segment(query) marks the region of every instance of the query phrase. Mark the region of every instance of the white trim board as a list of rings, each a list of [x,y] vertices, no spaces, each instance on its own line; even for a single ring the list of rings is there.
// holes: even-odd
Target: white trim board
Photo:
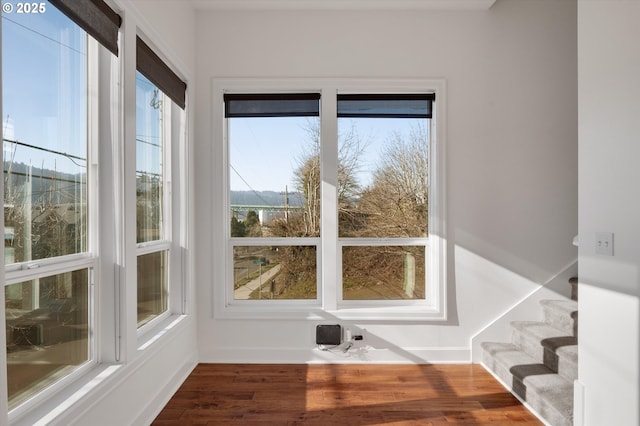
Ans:
[[[289,9],[296,10],[427,10],[476,11],[487,10],[494,4],[496,0],[191,0],[192,5],[197,9],[212,10],[285,10]]]
[[[460,364],[467,364],[471,362],[471,348],[459,347],[427,348],[373,348],[369,346],[355,346],[345,353],[338,349],[334,351],[324,351],[314,346],[308,349],[290,348],[267,349],[262,347],[226,348],[215,349],[205,358],[200,358],[199,363],[236,363],[259,364],[269,363],[278,364],[422,364],[436,363],[443,364],[449,363]]]

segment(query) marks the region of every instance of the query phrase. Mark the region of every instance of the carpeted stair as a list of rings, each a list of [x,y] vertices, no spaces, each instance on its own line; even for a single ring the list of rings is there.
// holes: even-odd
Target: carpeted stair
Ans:
[[[553,426],[571,426],[573,422],[573,389],[578,369],[577,322],[577,300],[544,300],[540,302],[544,315],[544,322],[524,321],[511,322],[513,331],[511,343],[482,342],[484,366],[494,373],[510,390],[528,404],[544,421]],[[571,297],[577,299],[577,292]]]

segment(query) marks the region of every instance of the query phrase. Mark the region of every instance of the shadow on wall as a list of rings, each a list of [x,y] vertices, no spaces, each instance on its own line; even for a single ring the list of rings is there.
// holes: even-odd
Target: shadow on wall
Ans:
[[[515,250],[506,250],[489,242],[479,238],[461,229],[456,229],[455,235],[456,239],[455,242],[457,247],[462,247],[470,252],[480,256],[486,260],[519,276],[532,282],[541,284],[547,282],[565,268],[566,264],[559,263],[555,268],[550,265],[540,265],[530,260],[516,255]],[[571,261],[576,260],[578,253],[578,249],[573,244],[572,239],[567,238],[566,243],[566,247],[562,247],[570,254],[572,249],[575,251],[566,260]],[[546,253],[538,253],[541,257]]]

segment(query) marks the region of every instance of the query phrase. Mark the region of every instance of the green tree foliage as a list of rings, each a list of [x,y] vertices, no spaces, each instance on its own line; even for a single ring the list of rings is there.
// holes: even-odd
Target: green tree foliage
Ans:
[[[260,221],[258,214],[254,211],[248,211],[246,217],[244,221],[245,235],[251,237],[257,237],[262,236],[262,233]]]
[[[245,224],[243,221],[239,221],[234,215],[231,219],[231,237],[244,237],[245,235]]]

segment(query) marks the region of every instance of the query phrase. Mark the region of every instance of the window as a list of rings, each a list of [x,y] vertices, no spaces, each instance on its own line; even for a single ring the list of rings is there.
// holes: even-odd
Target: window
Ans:
[[[95,242],[94,175],[89,167],[93,141],[88,138],[89,87],[95,86],[88,70],[97,59],[89,53],[95,41],[81,28],[50,4],[45,2],[46,13],[3,15],[2,36],[4,195],[5,241],[4,245],[5,279],[4,283],[9,407],[14,408],[60,379],[71,374],[95,360],[93,352],[92,287],[96,259]]]
[[[49,0],[27,13],[2,13],[2,106],[4,217],[4,307],[6,330],[6,375],[0,375],[0,386],[7,385],[10,421],[25,422],[29,415],[48,409],[67,397],[69,386],[88,384],[95,389],[104,377],[98,365],[127,362],[151,355],[144,349],[167,333],[166,325],[182,319],[169,316],[186,314],[187,250],[190,215],[187,211],[189,185],[186,113],[186,85],[141,38],[122,37],[128,52],[137,47],[136,63],[118,58],[121,17],[102,1]],[[137,32],[135,12],[130,14],[127,28]],[[120,344],[138,337],[138,346]],[[137,286],[137,300],[128,293]],[[129,316],[135,306],[138,310],[137,318]],[[125,267],[137,261],[137,269]],[[136,107],[135,123],[130,112]]]
[[[432,94],[410,95],[387,94],[339,95],[337,99],[339,142],[338,186],[339,230],[342,270],[342,300],[425,300],[425,286],[428,209],[429,134],[433,98]],[[391,238],[395,245],[388,245]]]
[[[137,36],[136,109],[136,220],[137,266],[137,324],[139,329],[155,320],[166,316],[171,312],[169,299],[172,269],[179,273],[181,259],[175,245],[174,228],[171,221],[174,212],[179,212],[182,204],[179,199],[172,200],[172,153],[179,151],[184,110],[186,85],[141,38]]]
[[[295,317],[297,312],[306,317],[315,311],[321,319],[325,311],[339,318],[444,319],[444,290],[446,257],[444,223],[443,139],[436,138],[436,102],[445,92],[441,81],[345,81],[328,79],[319,81],[291,80],[215,80],[214,85],[214,109],[222,119],[219,123],[224,143],[226,209],[225,224],[227,266],[224,285],[216,287],[215,314],[224,317]]]
[[[170,100],[152,83],[138,71],[136,77],[136,241],[138,248],[137,277],[137,315],[139,327],[167,311],[167,251],[169,247],[166,214],[166,175],[167,155],[164,124],[170,123],[169,108]]]
[[[319,212],[320,206],[319,181],[319,95],[312,93],[303,94],[249,95],[229,95],[225,97],[225,115],[227,119],[229,139],[229,184],[230,216],[229,227],[230,243],[233,253],[233,300],[240,300],[314,300],[318,299],[317,257],[320,232]]]

